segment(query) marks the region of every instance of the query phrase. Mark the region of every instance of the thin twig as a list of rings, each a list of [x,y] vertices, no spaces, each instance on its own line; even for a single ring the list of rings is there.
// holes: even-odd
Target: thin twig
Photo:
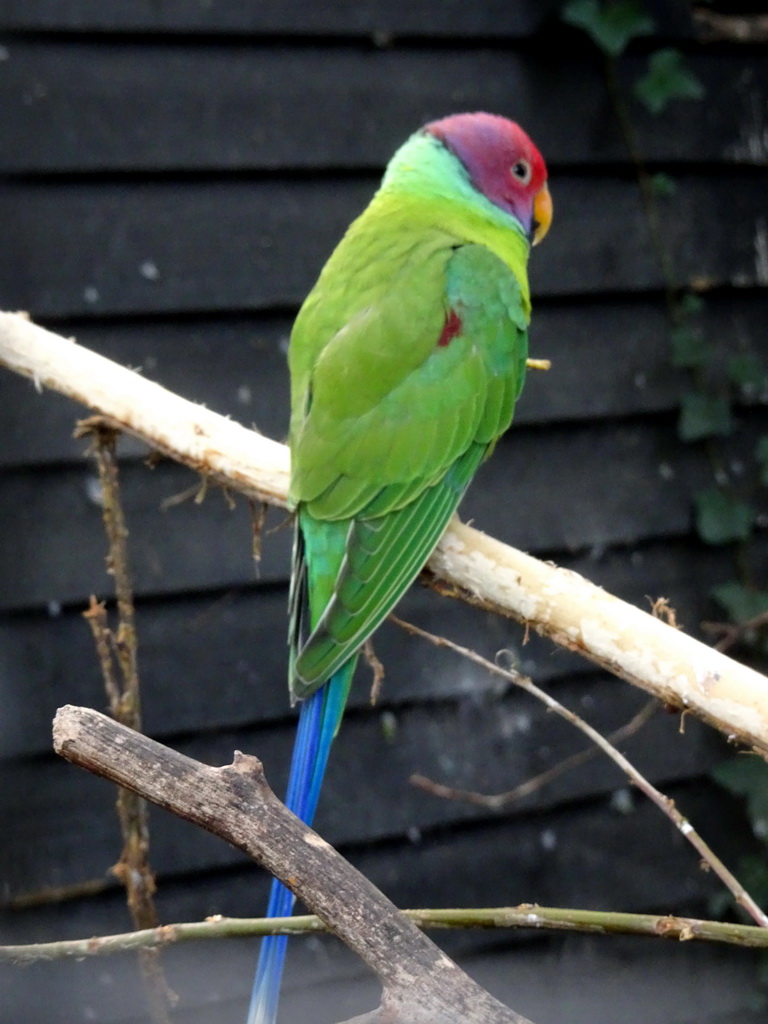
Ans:
[[[97,601],[92,594],[87,611],[83,612],[83,616],[91,630],[95,645],[110,708],[113,714],[120,707],[121,699],[121,690],[116,677],[113,656],[113,648],[105,603]]]
[[[46,886],[10,897],[2,906],[12,910],[24,910],[37,907],[52,905],[99,894],[107,890],[112,884],[107,876],[96,878],[61,886]]]
[[[768,948],[768,930],[752,925],[678,917],[543,907],[524,903],[517,907],[454,909],[411,909],[402,912],[422,929],[515,929],[562,930],[606,935],[625,934],[673,939],[706,941],[756,948]],[[156,948],[190,942],[261,936],[270,934],[309,935],[329,932],[327,927],[315,914],[284,918],[230,918],[217,915],[202,922],[177,923],[134,932],[97,937],[23,945],[0,946],[0,960],[25,965],[40,961],[75,959]]]
[[[141,710],[134,603],[127,548],[128,532],[121,500],[116,448],[119,433],[96,418],[79,423],[77,435],[92,437],[91,449],[97,464],[101,489],[104,525],[108,541],[107,569],[114,579],[118,623],[116,632],[109,628],[106,608],[93,598],[85,615],[93,633],[113,718],[137,732],[141,730]],[[120,860],[111,870],[126,889],[128,907],[136,929],[157,928],[159,920],[154,902],[156,883],[149,861],[149,830],[147,804],[132,791],[118,788],[117,807],[123,842]],[[143,949],[139,952],[141,971],[152,1020],[157,1024],[171,1024],[168,1009],[176,999],[167,984],[160,964],[158,950]]]
[[[768,611],[764,611],[745,621],[739,623],[717,622],[705,622],[701,624],[703,630],[713,635],[720,634],[720,639],[714,645],[715,649],[724,652],[745,639],[748,633],[759,630],[768,625]]]
[[[118,432],[104,425],[97,416],[94,421],[83,421],[78,425],[77,436],[88,434],[93,438],[92,449],[97,465],[101,487],[103,518],[108,541],[107,572],[114,577],[119,626],[116,636],[116,653],[123,680],[123,699],[118,707],[112,709],[117,719],[133,728],[140,728],[139,691],[137,669],[137,647],[132,583],[130,577],[127,546],[128,531],[121,503],[116,448]]]
[[[371,706],[376,706],[385,677],[385,669],[383,664],[376,654],[371,638],[368,638],[365,642],[362,649],[363,656],[371,669],[373,674],[370,693],[370,702]]]
[[[451,787],[440,784],[420,774],[413,774],[409,781],[414,785],[436,796],[446,799],[467,802],[493,810],[500,810],[532,794],[562,775],[590,761],[599,754],[598,748],[593,745],[562,760],[545,771],[509,790],[498,794],[488,794]],[[636,734],[647,722],[659,706],[658,701],[650,699],[632,719],[606,737],[609,742],[615,745]]]
[[[251,517],[252,529],[252,556],[258,570],[262,555],[262,539],[264,527],[269,506],[264,501],[258,501],[249,498],[248,501]]]
[[[654,598],[649,596],[647,599],[651,605],[651,614],[655,617],[666,623],[673,628],[680,630],[684,627],[677,621],[677,614],[675,609],[670,604],[668,598],[661,596]]]
[[[607,88],[626,148],[635,170],[647,224],[649,229],[651,245],[657,258],[664,282],[665,297],[670,322],[674,324],[679,319],[676,299],[678,283],[673,260],[666,242],[662,221],[651,177],[625,100],[618,73],[616,57],[606,55],[604,67]]]
[[[188,487],[178,492],[163,499],[160,503],[160,507],[161,511],[166,512],[191,500],[196,504],[201,504],[208,492],[208,477],[201,474],[201,478]]]
[[[673,801],[658,790],[613,746],[595,729],[573,712],[565,707],[523,675],[511,669],[502,668],[473,651],[443,637],[437,636],[391,615],[390,619],[407,631],[424,639],[436,646],[449,649],[481,666],[491,673],[507,679],[545,704],[547,708],[566,720],[589,737],[670,820],[693,846],[704,861],[730,891],[736,900],[762,928],[768,928],[768,917],[740,883],[698,833],[688,819],[677,810]]]
[[[701,7],[696,7],[692,12],[699,39],[705,43],[722,41],[751,44],[768,42],[768,14],[754,14],[732,15],[709,11]]]

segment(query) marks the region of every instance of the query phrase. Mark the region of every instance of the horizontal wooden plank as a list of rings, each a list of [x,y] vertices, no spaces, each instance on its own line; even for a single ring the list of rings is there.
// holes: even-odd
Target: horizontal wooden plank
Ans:
[[[533,1020],[557,1024],[615,1024],[615,1005],[622,1005],[622,1024],[764,1024],[765,1011],[753,1009],[758,960],[753,951],[694,942],[676,943],[580,936],[538,938],[531,946],[506,948],[503,939],[480,955],[469,951],[458,961],[480,983],[505,1003]],[[23,969],[2,965],[0,978],[9,977],[6,1006],[16,1024],[69,1024],[82,1018],[84,1009],[98,1014],[100,1024],[146,1024],[145,1000],[134,957],[75,963],[38,965]],[[281,994],[281,1011],[288,1022],[332,1021],[370,1011],[380,1002],[380,985],[341,944],[323,937],[294,940],[288,960],[287,983]],[[180,994],[179,1010],[186,1024],[237,1024],[245,1018],[257,951],[256,941],[229,942],[165,950],[162,957],[174,991]],[[451,936],[438,932],[432,937],[452,955]]]
[[[180,735],[285,721],[290,716],[287,692],[287,587],[255,588],[139,602],[137,615],[144,724],[148,732],[171,742]],[[0,758],[47,753],[51,744],[51,722],[57,708],[66,702],[99,708],[105,705],[104,689],[89,630],[76,610],[66,610],[52,617],[43,613],[0,617],[0,701],[7,712],[0,733]],[[562,562],[564,566],[585,575],[612,593],[648,611],[650,597],[667,597],[686,631],[699,636],[698,622],[715,614],[707,596],[712,585],[732,578],[732,565],[727,551],[690,544],[657,544],[631,553],[621,549]],[[398,614],[432,632],[444,635],[491,658],[501,649],[509,650],[519,667],[542,685],[594,671],[590,663],[532,634],[527,640],[521,627],[415,585],[399,605]],[[404,705],[449,699],[488,698],[499,692],[500,681],[455,655],[404,635],[389,623],[376,633],[375,648],[387,671],[379,705],[396,713]],[[364,709],[369,705],[370,672],[364,664],[358,671],[349,707]]]
[[[333,845],[385,839],[452,823],[493,817],[477,807],[438,799],[407,783],[414,771],[450,785],[498,793],[521,782],[588,745],[573,727],[518,691],[499,696],[403,708],[385,724],[378,710],[350,711],[336,740],[317,816],[317,828]],[[50,756],[6,763],[0,769],[0,819],[5,837],[0,858],[6,893],[12,895],[55,884],[73,884],[103,874],[112,862],[117,844],[112,786]],[[696,722],[688,722],[681,738],[677,716],[659,713],[623,748],[639,769],[661,785],[705,774],[724,752],[720,737]],[[161,812],[152,812],[153,863],[160,876],[225,867],[243,862],[244,856],[219,840]],[[208,764],[228,764],[235,749],[258,754],[276,791],[283,791],[294,734],[293,722],[280,728],[228,731],[180,740],[173,746]],[[608,732],[627,722],[647,700],[645,695],[604,675],[561,684],[557,692],[565,704],[582,710],[600,732]],[[529,813],[609,793],[625,783],[614,764],[599,758],[559,778],[526,799],[513,813]],[[24,850],[35,850],[34,859],[24,855]]]
[[[562,58],[562,50],[510,52],[509,48],[409,48],[366,51],[358,47],[196,45],[84,41],[8,43],[8,58],[0,66],[0,133],[7,142],[0,157],[0,171],[37,173],[227,171],[348,168],[380,170],[396,147],[423,122],[458,109],[488,109],[515,118],[533,134],[553,170],[559,164],[629,163],[626,146],[608,94],[596,49],[584,38]],[[634,104],[631,116],[646,160],[765,163],[766,151],[757,112],[765,105],[768,58],[706,52],[693,54],[689,64],[706,89],[707,102],[672,104],[660,119]],[[635,57],[621,66],[627,88],[645,71],[645,57]],[[372,104],[381,110],[374,123],[369,116]]]
[[[638,800],[630,814],[607,813],[603,802],[582,804],[530,819],[498,820],[477,827],[423,835],[417,842],[350,851],[357,866],[400,905],[493,905],[526,901],[633,911],[697,912],[716,889],[712,875],[697,870],[689,846],[665,827],[654,808]],[[721,996],[734,990],[734,968],[743,963],[743,984],[749,991],[754,969],[743,951],[694,943],[664,944],[612,939],[571,938],[564,958],[563,937],[546,938],[540,933],[466,933],[431,932],[433,939],[489,986],[489,963],[504,953],[504,974],[514,976],[514,991],[498,994],[522,1010],[521,999],[546,999],[553,968],[559,970],[559,993],[569,992],[568,1009],[587,1000],[594,974],[605,964],[620,977],[624,999],[631,984],[644,991],[652,977],[656,991],[671,974],[679,986],[689,974],[699,989],[708,982],[717,985],[709,1008],[722,1010]],[[143,1020],[143,995],[132,957],[115,957],[78,963],[51,963],[22,969],[0,964],[0,978],[7,1010],[16,1024],[71,1024],[88,1004],[102,1022]],[[164,950],[162,959],[185,1021],[242,1021],[258,943],[253,941],[196,944]],[[316,939],[293,939],[286,972],[283,1004],[289,1020],[309,1020],[308,998],[315,1016],[332,999],[326,1014],[328,1021],[375,1004],[376,986],[340,943]],[[213,913],[237,915],[261,912],[265,888],[260,872],[247,866],[238,871],[161,882],[158,897],[163,922],[194,920]],[[3,916],[5,941],[31,941],[62,937],[107,934],[125,927],[126,912],[119,893]],[[719,853],[731,861],[743,840],[745,822],[737,807],[710,785],[674,786],[669,795],[697,822],[716,820],[720,827]],[[689,992],[680,1009],[694,1007],[699,1017],[669,1016],[669,1000],[631,1019],[639,1024],[672,1020],[709,1024]],[[338,1007],[351,988],[364,991],[368,1001],[357,1007]],[[590,942],[589,952],[574,949],[571,942]],[[611,1024],[611,1015],[604,1015],[583,1018]],[[611,974],[600,980],[602,996]],[[532,1002],[525,1011],[538,1020]],[[473,865],[471,870],[456,870],[456,865]]]
[[[574,551],[686,535],[690,527],[692,493],[707,484],[712,476],[702,450],[678,443],[673,422],[636,422],[624,424],[566,425],[545,431],[524,427],[511,431],[497,446],[494,457],[481,468],[461,507],[462,516],[500,539],[533,552]],[[104,545],[97,479],[88,467],[12,469],[4,473],[0,523],[0,608],[7,610],[85,601],[91,592],[110,593],[104,566]],[[131,558],[137,593],[144,595],[252,584],[253,580],[249,510],[241,498],[231,510],[221,492],[214,488],[200,505],[191,499],[197,476],[169,462],[152,470],[131,461],[122,470],[123,501],[131,535]],[[287,579],[291,533],[285,530],[265,535],[259,575],[264,582]],[[188,499],[163,512],[162,503],[186,493]],[[741,443],[754,444],[762,417],[755,416],[754,430]],[[281,523],[286,514],[273,511],[269,524]]]
[[[117,0],[37,0],[31,5],[24,0],[3,0],[0,10],[0,26],[13,30],[48,30],[100,32],[195,33],[346,35],[378,38],[383,44],[391,33],[440,36],[456,34],[472,36],[516,36],[532,34],[545,22],[557,5],[555,0],[516,0],[510,3],[503,0],[483,0],[482,4],[466,5],[459,0],[451,0],[438,4],[433,0],[365,0],[351,3],[347,0],[328,0],[321,9],[310,3],[286,3],[282,0],[259,0],[258,4],[244,4],[237,0],[218,0],[215,4],[182,0],[135,0],[128,6]]]
[[[500,815],[484,821],[473,821],[374,844],[346,844],[339,850],[399,906],[491,906],[537,900],[542,904],[644,912],[692,912],[720,886],[711,874],[696,870],[688,842],[665,824],[657,809],[636,794],[621,810],[615,807],[625,795],[619,786],[620,799],[598,797],[528,815]],[[226,916],[260,915],[268,889],[264,871],[247,862],[227,871],[162,877],[158,890],[159,909],[163,923],[198,920],[216,912]],[[99,897],[83,896],[52,904],[0,910],[1,930],[6,942],[25,943],[54,937],[69,938],[108,933],[125,928],[125,898],[117,883],[109,881]],[[665,791],[728,862],[756,849],[741,804],[708,779],[669,784]],[[465,932],[440,937],[456,949],[474,947],[473,934]],[[483,870],[456,871],[457,865],[481,864]],[[309,956],[306,965],[310,976],[318,970]],[[531,937],[516,933],[516,946]],[[214,954],[215,944],[197,947]],[[234,957],[238,944],[226,945]]]
[[[62,325],[61,331],[66,337],[75,336],[79,343],[143,374],[188,399],[228,415],[274,439],[283,440],[288,432],[289,390],[286,355],[291,318],[266,316],[169,321],[162,320],[69,324]],[[88,414],[86,409],[50,391],[40,394],[28,380],[0,371],[0,435],[5,439],[0,454],[0,465],[6,466],[45,462],[81,462],[85,444],[73,438],[74,421]],[[124,453],[136,456],[146,453],[146,446],[126,438],[121,442]]]
[[[0,252],[0,307],[27,310],[37,317],[267,309],[297,304],[303,298],[346,226],[365,205],[376,185],[373,180],[297,180],[71,183],[8,183],[0,197],[0,219],[6,226],[8,243]],[[587,179],[560,174],[552,183],[557,220],[550,237],[532,256],[531,275],[534,293],[545,296],[641,291],[663,285],[635,184],[608,176]],[[763,259],[764,181],[746,171],[682,176],[677,195],[663,206],[665,237],[680,280],[747,284],[767,282]]]
[[[439,39],[452,36],[491,38],[519,38],[546,28],[548,38],[563,25],[555,16],[560,6],[558,0],[488,0],[469,6],[458,0],[328,0],[320,11],[311,3],[287,3],[283,0],[261,0],[257,5],[244,5],[237,0],[218,0],[215,4],[202,0],[163,0],[162,4],[148,0],[135,0],[128,7],[119,0],[36,0],[33,6],[22,0],[2,0],[0,7],[0,27],[16,31],[150,33],[256,34],[366,37],[383,47],[397,35]],[[662,5],[655,5],[653,14],[658,30],[666,36],[690,37],[692,33],[690,9],[685,0],[668,0]]]
[[[668,321],[661,297],[582,303],[538,303],[530,331],[532,354],[549,357],[554,365],[550,373],[530,373],[515,415],[515,426],[675,411],[688,384],[688,375],[672,368]],[[286,354],[291,318],[244,316],[171,321],[165,319],[63,324],[62,333],[123,365],[138,368],[143,374],[187,398],[257,428],[270,438],[285,439],[288,426],[288,384]],[[38,393],[29,381],[0,371],[0,467],[82,460],[83,443],[72,438],[73,424],[86,411],[52,392]],[[768,310],[767,291],[717,293],[708,299],[701,327],[723,361],[736,350],[761,353]],[[146,450],[137,442],[125,441],[123,451],[136,456]]]
[[[161,593],[176,589],[174,582],[185,589],[255,582],[256,574],[251,556],[251,520],[245,501],[237,501],[232,509],[222,491],[214,489],[200,505],[194,501],[200,478],[178,466],[166,463],[153,471],[140,464],[128,464],[121,472],[121,488],[129,526],[132,567],[137,593]],[[0,542],[0,561],[6,572],[19,574],[27,601],[55,608],[72,601],[85,600],[90,592],[110,594],[112,585],[105,572],[99,482],[94,469],[86,467],[61,471],[55,469],[5,476],[3,508],[17,524]],[[275,533],[264,546],[261,574],[264,579],[286,578],[292,534],[287,530]],[[272,527],[285,519],[285,514],[274,511],[270,522]],[[161,505],[167,501],[178,502],[164,512]],[[47,556],[54,560],[44,565]]]

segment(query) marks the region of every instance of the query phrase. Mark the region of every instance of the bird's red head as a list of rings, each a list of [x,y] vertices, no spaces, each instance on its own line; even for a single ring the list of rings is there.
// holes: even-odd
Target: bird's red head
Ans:
[[[501,116],[478,112],[453,115],[427,124],[422,131],[437,138],[463,165],[474,187],[498,207],[515,216],[529,235],[533,244],[537,244],[546,234],[552,218],[552,203],[547,184],[547,171],[543,158],[527,134],[515,123]]]

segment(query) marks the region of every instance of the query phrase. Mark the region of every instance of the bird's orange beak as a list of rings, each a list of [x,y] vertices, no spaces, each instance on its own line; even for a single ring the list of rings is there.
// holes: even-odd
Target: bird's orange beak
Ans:
[[[551,196],[546,182],[534,197],[533,210],[533,235],[532,244],[536,245],[544,238],[548,231],[551,223],[553,212],[553,206]]]

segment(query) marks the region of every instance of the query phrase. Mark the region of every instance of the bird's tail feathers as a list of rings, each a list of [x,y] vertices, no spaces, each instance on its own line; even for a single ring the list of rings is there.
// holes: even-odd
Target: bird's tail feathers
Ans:
[[[308,825],[313,820],[332,743],[340,724],[357,658],[352,658],[333,674],[328,682],[301,704],[285,802],[287,807]],[[248,1017],[248,1024],[274,1024],[288,936],[276,935],[263,938]],[[295,897],[282,883],[273,879],[267,911],[268,918],[291,916]]]

